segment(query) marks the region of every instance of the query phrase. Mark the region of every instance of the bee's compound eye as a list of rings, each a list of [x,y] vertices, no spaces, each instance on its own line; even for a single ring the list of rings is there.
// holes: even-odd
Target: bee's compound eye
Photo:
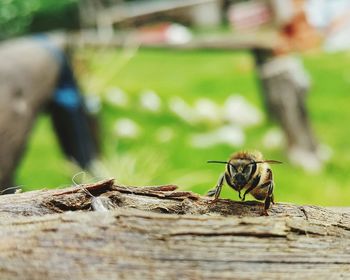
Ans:
[[[237,169],[232,165],[229,165],[229,169],[232,176],[233,175],[237,173]]]
[[[243,171],[243,173],[247,174],[248,172],[248,175],[251,171],[252,167],[251,165],[245,165]]]

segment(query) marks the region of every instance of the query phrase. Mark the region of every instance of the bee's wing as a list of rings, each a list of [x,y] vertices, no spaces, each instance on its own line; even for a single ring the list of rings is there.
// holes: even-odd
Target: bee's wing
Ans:
[[[260,161],[255,161],[249,164],[254,164],[265,163],[278,164],[282,164],[283,162],[275,160],[264,160]]]
[[[231,164],[229,162],[223,161],[212,160],[208,160],[207,163],[218,163],[227,164]]]
[[[264,163],[278,164],[282,164],[283,162],[275,160],[265,160],[261,162],[263,163],[266,162]]]

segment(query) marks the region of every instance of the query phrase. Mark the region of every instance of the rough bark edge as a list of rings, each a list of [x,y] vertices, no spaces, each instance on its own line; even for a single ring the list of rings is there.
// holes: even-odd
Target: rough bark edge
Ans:
[[[336,279],[350,277],[350,210],[347,208],[337,211],[315,206],[303,206],[281,203],[274,204],[268,217],[260,216],[262,203],[253,201],[243,202],[221,199],[215,204],[209,203],[211,199],[187,191],[177,191],[174,185],[140,187],[120,186],[110,179],[98,183],[78,186],[57,190],[44,190],[4,196],[0,196],[0,277],[4,279],[60,279],[64,278],[85,279],[165,279],[238,279]],[[105,198],[112,203],[114,209],[106,211],[91,211],[93,199]],[[83,188],[91,193],[92,197]]]
[[[184,191],[177,191],[177,186],[171,185],[137,187],[131,186],[124,186],[115,184],[113,179],[109,179],[95,183],[75,186],[63,189],[43,190],[3,196],[0,196],[0,217],[5,218],[20,216],[38,216],[48,214],[60,213],[68,211],[92,211],[91,205],[93,198],[83,190],[87,190],[96,198],[105,198],[111,201],[114,208],[131,208],[151,212],[181,215],[211,215],[247,217],[259,217],[263,206],[263,202],[253,201],[248,201],[244,202],[227,199],[221,199],[215,204],[211,203],[212,198],[201,196],[192,192]],[[332,209],[315,206],[304,206],[285,203],[277,203],[268,210],[271,217],[287,217],[300,218],[306,221],[317,221],[322,223],[335,224],[339,222],[342,224],[350,223],[350,208],[344,208],[340,211],[333,211]]]

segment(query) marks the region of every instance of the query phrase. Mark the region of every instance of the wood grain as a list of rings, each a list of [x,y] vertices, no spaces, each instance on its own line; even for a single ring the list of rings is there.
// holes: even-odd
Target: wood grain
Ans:
[[[210,199],[190,192],[176,191],[173,185],[140,188],[120,186],[113,183],[113,179],[85,186],[94,196],[108,198],[114,204],[115,210],[104,212],[90,211],[91,199],[79,186],[61,190],[39,191],[4,196],[0,196],[0,279],[168,279],[350,279],[350,208],[344,208],[339,211],[313,206],[301,206],[282,203],[274,204],[268,217],[260,216],[262,204],[258,202],[237,202],[229,200],[220,200],[215,204],[209,203]]]

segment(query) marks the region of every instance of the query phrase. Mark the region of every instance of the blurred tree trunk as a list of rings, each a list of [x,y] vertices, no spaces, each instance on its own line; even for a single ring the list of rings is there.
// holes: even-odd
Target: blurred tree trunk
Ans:
[[[309,170],[318,170],[322,164],[318,154],[318,147],[310,123],[308,111],[306,105],[306,98],[309,87],[309,79],[307,74],[301,63],[297,58],[290,56],[276,57],[272,55],[272,51],[268,51],[259,49],[255,49],[253,52],[256,60],[258,75],[261,85],[265,103],[271,118],[275,120],[281,127],[285,134],[288,146],[288,151],[291,161]]]
[[[208,203],[210,199],[188,192],[176,191],[173,185],[141,188],[116,186],[111,179],[100,183],[85,186],[96,198],[92,198],[78,186],[62,190],[38,191],[4,196],[0,196],[0,275],[2,279],[238,279],[348,279],[350,275],[350,209],[341,209],[337,212],[316,206],[301,206],[290,204],[276,204],[269,210],[270,216],[260,217],[262,202],[237,202],[221,199],[215,204]],[[115,210],[100,212],[89,212],[92,200],[108,198],[114,206]]]
[[[53,92],[59,72],[59,66],[57,62],[47,49],[42,46],[39,42],[30,38],[7,41],[0,45],[0,136],[2,140],[0,148],[0,190],[11,186],[15,169],[22,155],[31,129],[38,113],[52,96]]]

